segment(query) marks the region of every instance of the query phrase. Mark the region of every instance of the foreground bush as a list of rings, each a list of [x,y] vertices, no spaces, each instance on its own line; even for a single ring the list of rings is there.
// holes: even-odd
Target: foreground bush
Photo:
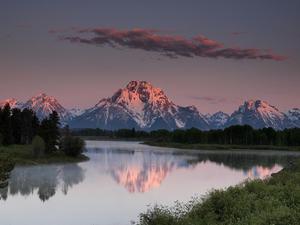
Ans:
[[[298,163],[274,175],[268,180],[262,181],[258,180],[247,182],[242,185],[231,187],[226,190],[220,190],[211,192],[206,198],[199,200],[195,200],[191,203],[184,205],[177,205],[172,208],[161,207],[157,206],[140,215],[139,225],[266,225],[299,225],[300,217],[300,161]]]
[[[68,156],[76,157],[80,155],[83,151],[84,147],[84,142],[81,138],[77,137],[75,137],[68,135],[62,139],[61,146],[63,152]]]
[[[37,158],[40,157],[44,156],[45,152],[45,143],[43,139],[39,136],[36,136],[33,138],[32,145],[33,156]]]

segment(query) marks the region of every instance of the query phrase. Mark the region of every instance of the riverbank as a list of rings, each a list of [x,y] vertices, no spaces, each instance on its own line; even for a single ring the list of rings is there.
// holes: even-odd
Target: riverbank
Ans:
[[[12,145],[10,146],[0,146],[0,160],[3,159],[8,158],[12,160],[16,165],[20,165],[28,164],[30,165],[60,163],[74,163],[86,161],[90,158],[82,154],[77,157],[73,157],[67,156],[62,152],[57,152],[50,154],[37,158],[33,156],[32,151],[32,146],[30,145]]]
[[[149,141],[144,138],[126,138],[114,137],[98,136],[75,136],[78,137],[86,141],[88,140],[95,141],[141,141],[139,142],[147,141]]]
[[[263,224],[286,225],[298,225],[300,220],[300,160],[289,165],[281,171],[275,174],[272,174],[271,178],[264,180],[260,180],[248,181],[239,185],[223,190],[217,190],[213,191],[206,196],[200,199],[195,199],[185,204],[177,204],[172,208],[161,206],[157,206],[150,208],[147,212],[140,214],[140,219],[138,225],[183,225],[187,224],[194,225],[204,225],[209,224],[220,225],[229,224],[242,225],[246,224],[257,225]]]
[[[189,150],[268,150],[289,151],[300,151],[300,146],[283,146],[263,145],[228,145],[208,144],[186,144],[171,142],[162,142],[146,141],[142,143],[150,146],[162,147],[171,148],[175,148]]]

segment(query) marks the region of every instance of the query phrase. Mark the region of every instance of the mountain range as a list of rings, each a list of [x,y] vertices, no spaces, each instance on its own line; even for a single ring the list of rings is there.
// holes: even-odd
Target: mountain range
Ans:
[[[93,107],[83,110],[77,108],[67,109],[60,104],[56,98],[47,95],[43,93],[33,97],[24,103],[12,98],[0,102],[0,108],[9,103],[11,108],[18,108],[22,109],[27,108],[31,109],[36,112],[38,118],[42,119],[46,117],[54,110],[57,112],[61,119],[62,124],[67,124],[72,128],[97,128],[113,130],[123,128],[147,130],[166,129],[170,130],[177,129],[185,129],[195,127],[203,130],[216,129],[222,129],[232,125],[242,125],[247,124],[255,128],[271,127],[277,130],[281,130],[287,128],[300,127],[300,108],[294,108],[285,113],[279,111],[276,107],[271,105],[265,101],[259,100],[248,100],[230,115],[220,111],[213,114],[204,115],[194,106],[180,106],[171,101],[166,95],[162,89],[155,87],[147,81],[131,81],[123,88],[116,91],[111,97],[102,99]]]

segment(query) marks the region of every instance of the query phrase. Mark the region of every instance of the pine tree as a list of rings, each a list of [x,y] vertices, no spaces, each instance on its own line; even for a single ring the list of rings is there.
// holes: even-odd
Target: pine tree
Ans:
[[[2,110],[1,111],[1,129],[0,133],[2,133],[3,137],[3,143],[4,145],[8,145],[13,143],[13,135],[12,131],[11,116],[11,110],[9,104],[6,104]]]
[[[12,110],[12,114],[11,118],[12,128],[13,139],[15,144],[21,144],[21,138],[22,132],[21,134],[22,122],[21,110],[16,108]]]
[[[24,144],[29,144],[31,143],[33,138],[36,134],[37,132],[37,128],[35,127],[34,129],[33,124],[35,120],[35,114],[32,110],[26,109],[24,109],[21,113],[22,124],[21,127],[21,143]],[[38,126],[38,124],[34,125],[37,126]]]
[[[59,117],[57,113],[58,112],[52,111],[54,112],[50,114],[49,117],[42,120],[41,125],[39,131],[39,135],[44,139],[46,146],[46,153],[50,153],[56,150],[59,145],[60,136],[59,127],[60,123],[59,122]]]

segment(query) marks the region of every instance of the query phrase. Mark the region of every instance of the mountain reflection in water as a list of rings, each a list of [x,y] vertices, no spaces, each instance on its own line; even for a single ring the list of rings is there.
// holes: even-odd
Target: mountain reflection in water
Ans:
[[[241,172],[245,178],[258,178],[262,179],[279,170],[291,160],[295,156],[289,155],[265,154],[249,154],[234,152],[200,152],[196,154],[189,154],[185,152],[169,151],[165,149],[150,147],[141,146],[137,144],[128,147],[120,148],[111,146],[95,147],[87,145],[88,150],[86,154],[90,157],[90,161],[78,164],[56,165],[24,166],[18,166],[12,171],[8,187],[0,189],[0,199],[6,200],[9,195],[12,196],[19,194],[23,196],[36,195],[44,202],[54,196],[59,189],[66,196],[70,188],[84,181],[86,174],[97,172],[96,176],[103,174],[110,177],[118,184],[122,186],[130,193],[144,193],[160,187],[164,181],[172,172],[182,170],[188,173],[191,170],[196,170],[200,173],[205,173],[205,169],[212,165],[216,165],[219,169],[226,168],[235,171]],[[100,180],[98,185],[102,185]]]
[[[233,153],[202,153],[196,154],[178,153],[170,151],[163,152],[159,151],[143,151],[139,149],[133,150],[131,149],[127,151],[123,149],[111,148],[97,148],[92,151],[103,156],[99,163],[103,163],[105,166],[105,172],[111,175],[114,180],[119,184],[125,187],[128,192],[133,193],[137,192],[142,193],[150,191],[152,189],[160,187],[163,182],[172,171],[183,169],[187,170],[196,168],[200,164],[205,166],[212,163],[229,168],[232,170],[242,171],[246,179],[247,178],[254,179],[256,178],[263,179],[278,171],[291,160],[295,156],[274,155],[248,154],[235,152]]]

